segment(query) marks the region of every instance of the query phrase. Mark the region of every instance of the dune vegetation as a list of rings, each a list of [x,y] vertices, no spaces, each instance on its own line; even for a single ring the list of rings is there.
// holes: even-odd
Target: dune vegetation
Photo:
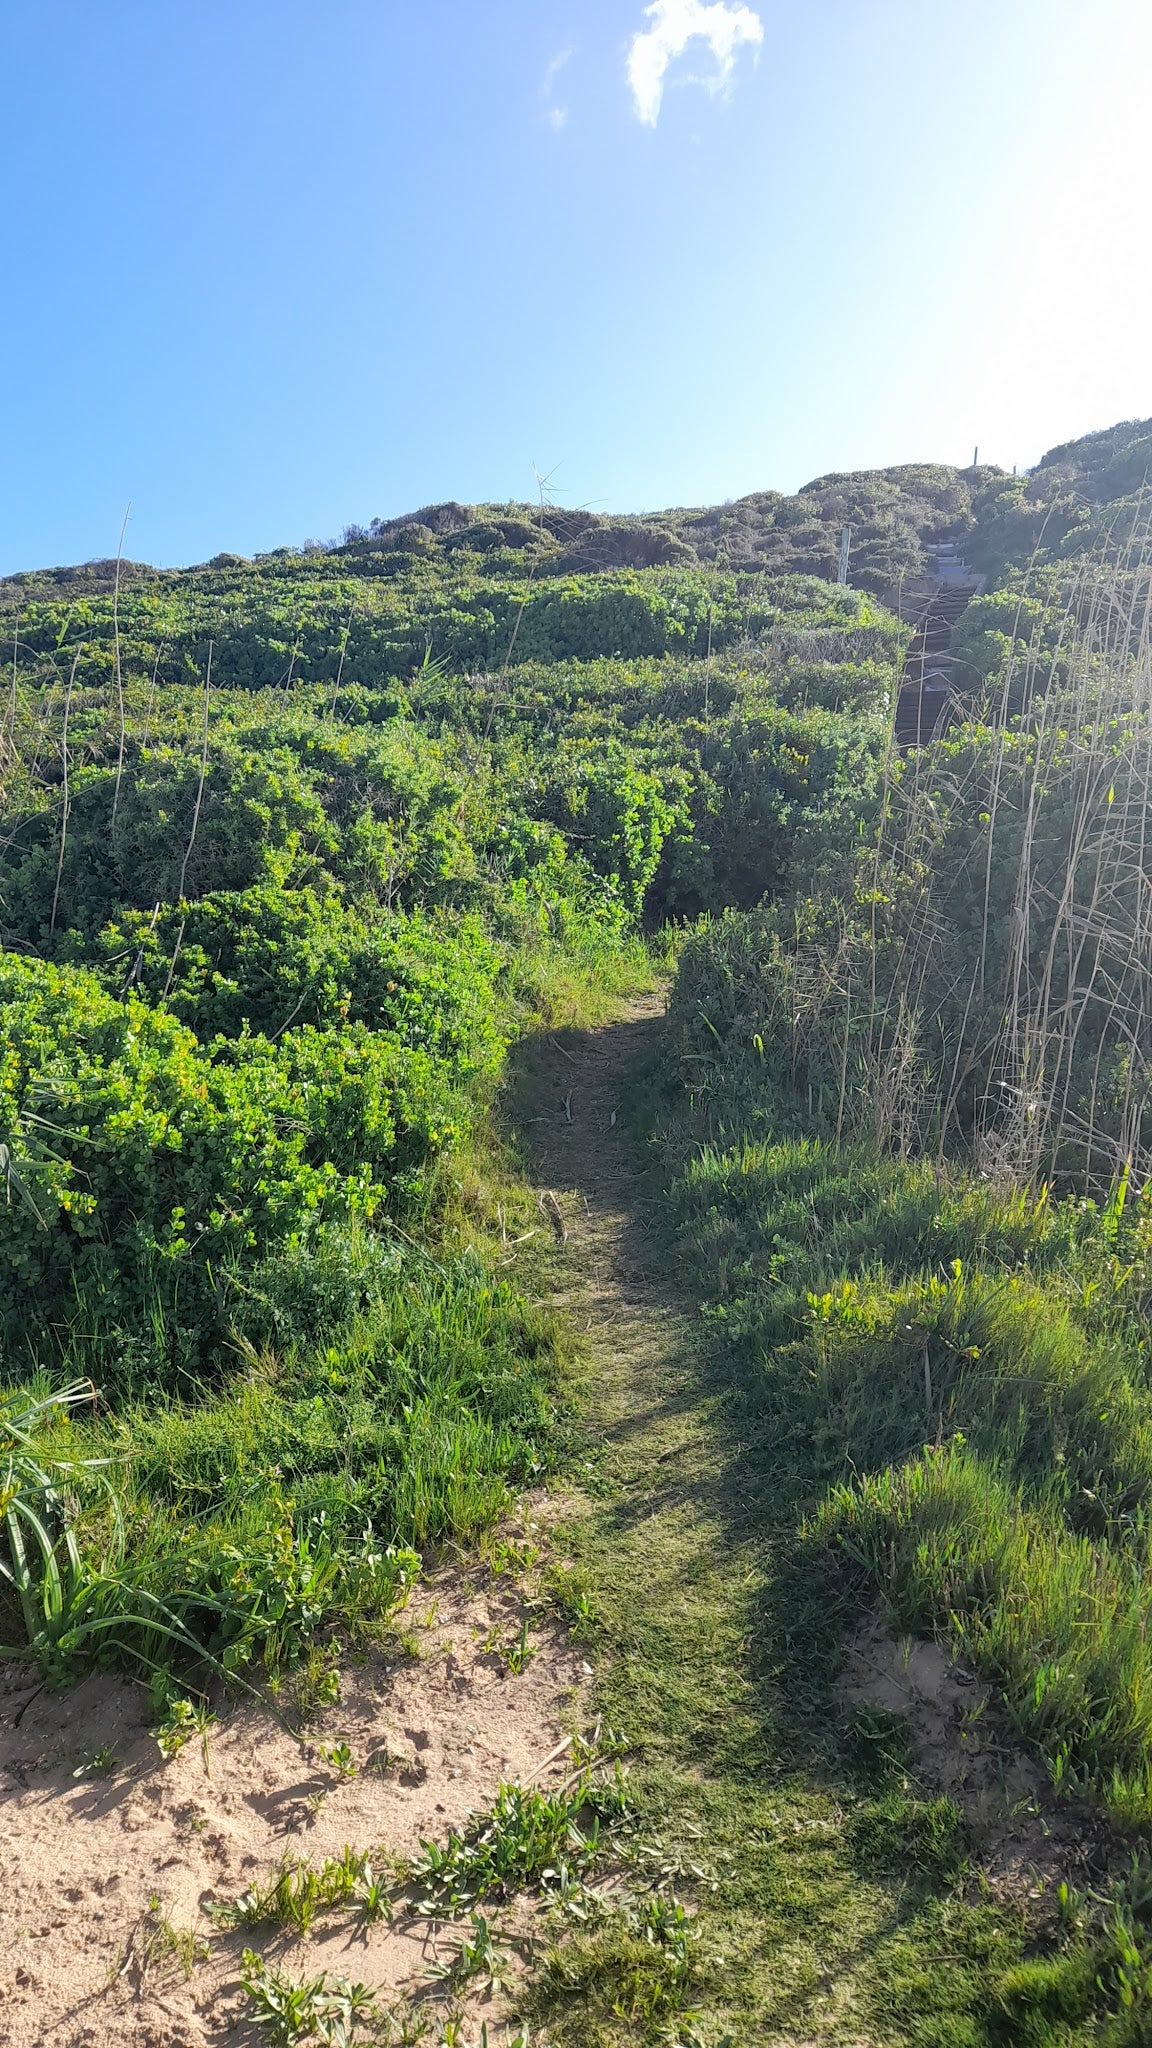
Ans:
[[[822,479],[797,494],[624,520],[535,507],[441,507],[347,531],[341,541],[169,572],[114,560],[0,581],[0,1262],[3,1644],[63,1685],[98,1663],[144,1678],[160,1718],[216,1686],[306,1701],[343,1647],[370,1639],[432,1551],[476,1544],[531,1482],[586,1473],[593,1419],[582,1340],[531,1262],[506,1258],[542,1221],[513,1153],[507,1076],[526,1040],[612,1020],[626,996],[670,984],[635,1141],[662,1185],[660,1229],[717,1385],[738,1386],[775,1516],[784,1667],[818,1672],[842,1760],[864,1737],[834,1685],[842,1645],[863,1616],[943,1645],[988,1684],[1003,1728],[1062,1803],[1104,1832],[1097,1892],[1007,1916],[946,2013],[890,1999],[876,2041],[1140,2043],[1152,2027],[1152,1609],[1148,1549],[1152,1518],[1152,568],[1147,491],[1152,421],[1055,449],[1027,478],[928,466]],[[570,1936],[532,1995],[557,2041],[714,2041],[740,2022],[690,1962],[691,1935],[671,1904],[620,1932]],[[893,713],[912,630],[901,618],[939,543],[955,541],[983,582],[953,633],[954,717],[928,746],[898,747]],[[923,1861],[935,1905],[978,1889],[979,1848]],[[834,582],[842,526],[855,533],[849,584]],[[642,1752],[636,1704],[604,1677]]]

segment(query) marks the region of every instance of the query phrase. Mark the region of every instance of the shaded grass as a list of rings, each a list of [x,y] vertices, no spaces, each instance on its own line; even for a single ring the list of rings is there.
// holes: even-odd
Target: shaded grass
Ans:
[[[833,1542],[854,1572],[882,1588],[896,1628],[922,1637],[945,1632],[978,1669],[994,1681],[1016,1729],[1038,1749],[1058,1790],[1097,1793],[1120,1826],[1145,1823],[1152,1817],[1152,1597],[1142,1559],[1073,1534],[1024,1501],[1002,1474],[962,1445],[953,1445],[834,1491],[811,1525],[815,1539]]]
[[[791,1567],[789,1507],[756,1479],[737,1446],[756,1412],[728,1387],[722,1393],[703,1368],[696,1388],[674,1387],[670,1402],[646,1403],[645,1423],[612,1459],[613,1490],[575,1535],[579,1564],[600,1612],[598,1704],[631,1737],[640,1836],[651,1848],[650,1881],[666,1880],[694,1909],[700,1956],[714,1959],[693,1984],[704,2041],[726,2028],[741,2039],[973,2043],[998,2043],[995,1984],[1028,1951],[1024,1913],[994,1905],[970,1870],[967,1834],[953,1809],[917,1788],[898,1730],[882,1752],[862,1757],[830,1694],[837,1645],[827,1639],[828,1619],[839,1611],[825,1568],[804,1576]],[[584,1997],[581,2019],[574,2019],[559,1975],[549,2018],[564,2042],[615,2043],[644,2038],[597,1980],[597,1955],[585,1947],[577,1958]],[[646,1484],[668,1452],[678,1479]],[[602,1962],[610,1986],[616,1965]]]
[[[1152,1476],[1152,1398],[1146,1370],[1147,1205],[1055,1203],[1005,1193],[953,1171],[789,1141],[708,1151],[689,1165],[677,1190],[682,1226],[703,1286],[729,1285],[711,1313],[752,1375],[764,1415],[774,1419],[801,1483],[796,1507],[812,1514],[825,1487],[857,1474],[812,1528],[838,1540],[887,1597],[902,1628],[947,1632],[1001,1688],[1020,1729],[1035,1742],[1061,1788],[1095,1791],[1125,1823],[1148,1815],[1152,1730],[1145,1708],[1143,1571]],[[740,1276],[714,1274],[709,1254],[723,1236],[741,1248]]]
[[[565,1174],[589,1208],[555,1274],[578,1321],[588,1308],[596,1495],[569,1534],[572,1555],[556,1581],[597,1666],[596,1706],[631,1741],[630,1780],[638,1822],[626,1878],[682,1902],[692,1919],[692,1971],[678,2019],[632,1983],[635,1931],[611,1926],[560,1939],[532,1996],[551,2039],[596,2048],[636,2041],[809,2041],[988,2048],[1003,2041],[997,1986],[1031,1951],[1024,1911],[989,1899],[973,1866],[966,1831],[954,1810],[917,1785],[896,1726],[877,1744],[839,1713],[832,1690],[846,1601],[822,1549],[797,1548],[796,1529],[814,1488],[765,1397],[764,1372],[747,1347],[719,1344],[722,1327],[703,1325],[657,1172],[637,1180],[641,1158],[607,1158],[600,1104],[636,1101],[625,1063],[654,1039],[658,1026],[621,1026],[613,1065],[608,1035],[565,1041],[582,1114],[564,1150]]]
[[[635,2040],[672,2039],[681,2033],[676,2021],[689,2022],[716,1960],[702,1955],[693,1922],[679,1904],[655,1896],[640,1909],[606,1915],[602,1926],[554,1944],[545,1955],[543,1973],[527,2005],[548,2015],[550,2038],[561,2048],[597,2038],[597,2032],[627,2023]]]

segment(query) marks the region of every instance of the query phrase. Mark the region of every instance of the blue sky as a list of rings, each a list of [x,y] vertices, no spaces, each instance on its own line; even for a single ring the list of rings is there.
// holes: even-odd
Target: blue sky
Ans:
[[[1055,441],[1152,409],[1151,160],[1147,124],[1152,8],[1138,0],[657,0],[99,0],[0,0],[5,290],[0,571],[112,554],[129,500],[128,554],[165,564],[277,546],[441,498],[530,497],[539,470],[560,502],[624,509],[713,501],[843,468],[918,459],[1028,463]]]

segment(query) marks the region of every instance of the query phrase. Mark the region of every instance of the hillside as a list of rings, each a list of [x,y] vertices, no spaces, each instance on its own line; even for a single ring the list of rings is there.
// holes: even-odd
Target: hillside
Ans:
[[[0,1743],[20,1790],[4,1857],[24,1918],[54,1926],[51,1876],[27,1863],[37,1797],[70,1855],[152,1799],[170,1828],[110,1914],[79,1906],[36,1993],[11,1974],[13,2042],[60,2041],[103,1970],[116,2038],[206,2043],[241,2023],[267,2038],[467,2041],[489,2017],[509,2044],[786,2042],[1140,2044],[1152,2028],[1152,1681],[1147,1552],[1152,1477],[1147,1318],[1152,1307],[1152,609],[1147,420],[1055,448],[1026,476],[925,465],[817,479],[797,494],[625,518],[526,506],[435,505],[319,545],[171,571],[107,560],[0,581],[0,939],[2,1647],[16,1663]],[[893,725],[922,595],[946,546],[980,584],[951,633],[949,704],[930,745],[903,747]],[[490,1738],[506,1718],[518,1776],[487,1775],[459,1738],[474,1711]],[[275,1840],[235,1814],[286,1799],[299,1754],[319,1775]],[[365,1980],[356,1999],[302,1947],[315,1918]],[[131,1752],[81,1738],[88,1689],[135,1730]],[[210,1826],[188,1787],[198,1746],[221,1756]],[[156,1985],[186,1962],[176,2035]],[[435,1726],[436,1780],[400,1710]],[[433,1924],[451,1962],[420,1963],[416,1930]],[[843,526],[853,527],[848,585],[834,581]],[[345,1812],[379,1839],[331,1834]]]
[[[264,577],[291,576],[296,563],[308,562],[313,576],[400,576],[417,561],[504,578],[533,567],[546,575],[695,566],[769,575],[835,579],[844,524],[852,525],[851,583],[880,595],[925,572],[928,547],[942,539],[960,540],[972,562],[991,572],[1028,562],[1068,559],[1106,532],[1123,541],[1139,504],[1152,460],[1152,421],[1125,423],[1053,449],[1028,474],[1011,476],[994,466],[908,465],[819,477],[791,496],[768,490],[720,506],[624,516],[525,504],[468,506],[452,501],[348,530],[338,545],[281,550],[252,564],[225,554],[197,571],[157,571],[127,562],[120,573],[124,589],[218,590],[221,572],[258,571]],[[114,560],[0,578],[0,604],[21,606],[33,599],[109,592],[117,574]]]

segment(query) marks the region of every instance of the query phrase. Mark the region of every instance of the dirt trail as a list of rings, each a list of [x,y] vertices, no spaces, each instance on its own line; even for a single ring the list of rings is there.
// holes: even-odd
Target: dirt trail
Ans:
[[[565,1224],[567,1253],[557,1303],[582,1316],[585,1329],[598,1325],[595,1344],[598,1366],[607,1350],[621,1367],[634,1355],[650,1363],[677,1350],[684,1332],[674,1307],[674,1293],[661,1274],[657,1242],[651,1235],[646,1213],[661,1197],[658,1167],[645,1168],[628,1126],[628,1092],[636,1070],[653,1048],[664,1017],[664,993],[651,991],[630,1000],[617,1023],[591,1030],[536,1038],[523,1047],[520,1077],[521,1125],[540,1187],[558,1198]]]
[[[662,990],[631,998],[617,1023],[588,1031],[539,1038],[524,1048],[521,1067],[522,1128],[541,1189],[556,1197],[567,1235],[556,1301],[591,1338],[599,1410],[593,1419],[609,1447],[618,1477],[640,1479],[651,1489],[653,1509],[660,1491],[651,1459],[668,1448],[652,1444],[651,1427],[698,1397],[691,1361],[691,1326],[682,1309],[653,1215],[664,1194],[659,1166],[645,1167],[629,1127],[628,1092],[636,1073],[655,1048],[666,1009]]]
[[[637,1145],[629,1095],[658,1064],[665,998],[660,991],[632,999],[615,1025],[536,1042],[524,1050],[525,1082],[533,1110],[521,1122],[541,1185],[555,1194],[567,1228],[556,1299],[587,1337],[592,1366],[592,1426],[599,1448],[588,1514],[574,1541],[594,1563],[611,1651],[600,1670],[600,1700],[649,1759],[664,1757],[680,1790],[685,1759],[692,1774],[711,1752],[716,1725],[740,1726],[749,1758],[762,1740],[762,1711],[748,1641],[761,1564],[762,1531],[752,1514],[745,1530],[733,1525],[732,1437],[723,1420],[726,1394],[718,1379],[700,1369],[698,1300],[678,1269],[666,1220],[665,1163]]]

